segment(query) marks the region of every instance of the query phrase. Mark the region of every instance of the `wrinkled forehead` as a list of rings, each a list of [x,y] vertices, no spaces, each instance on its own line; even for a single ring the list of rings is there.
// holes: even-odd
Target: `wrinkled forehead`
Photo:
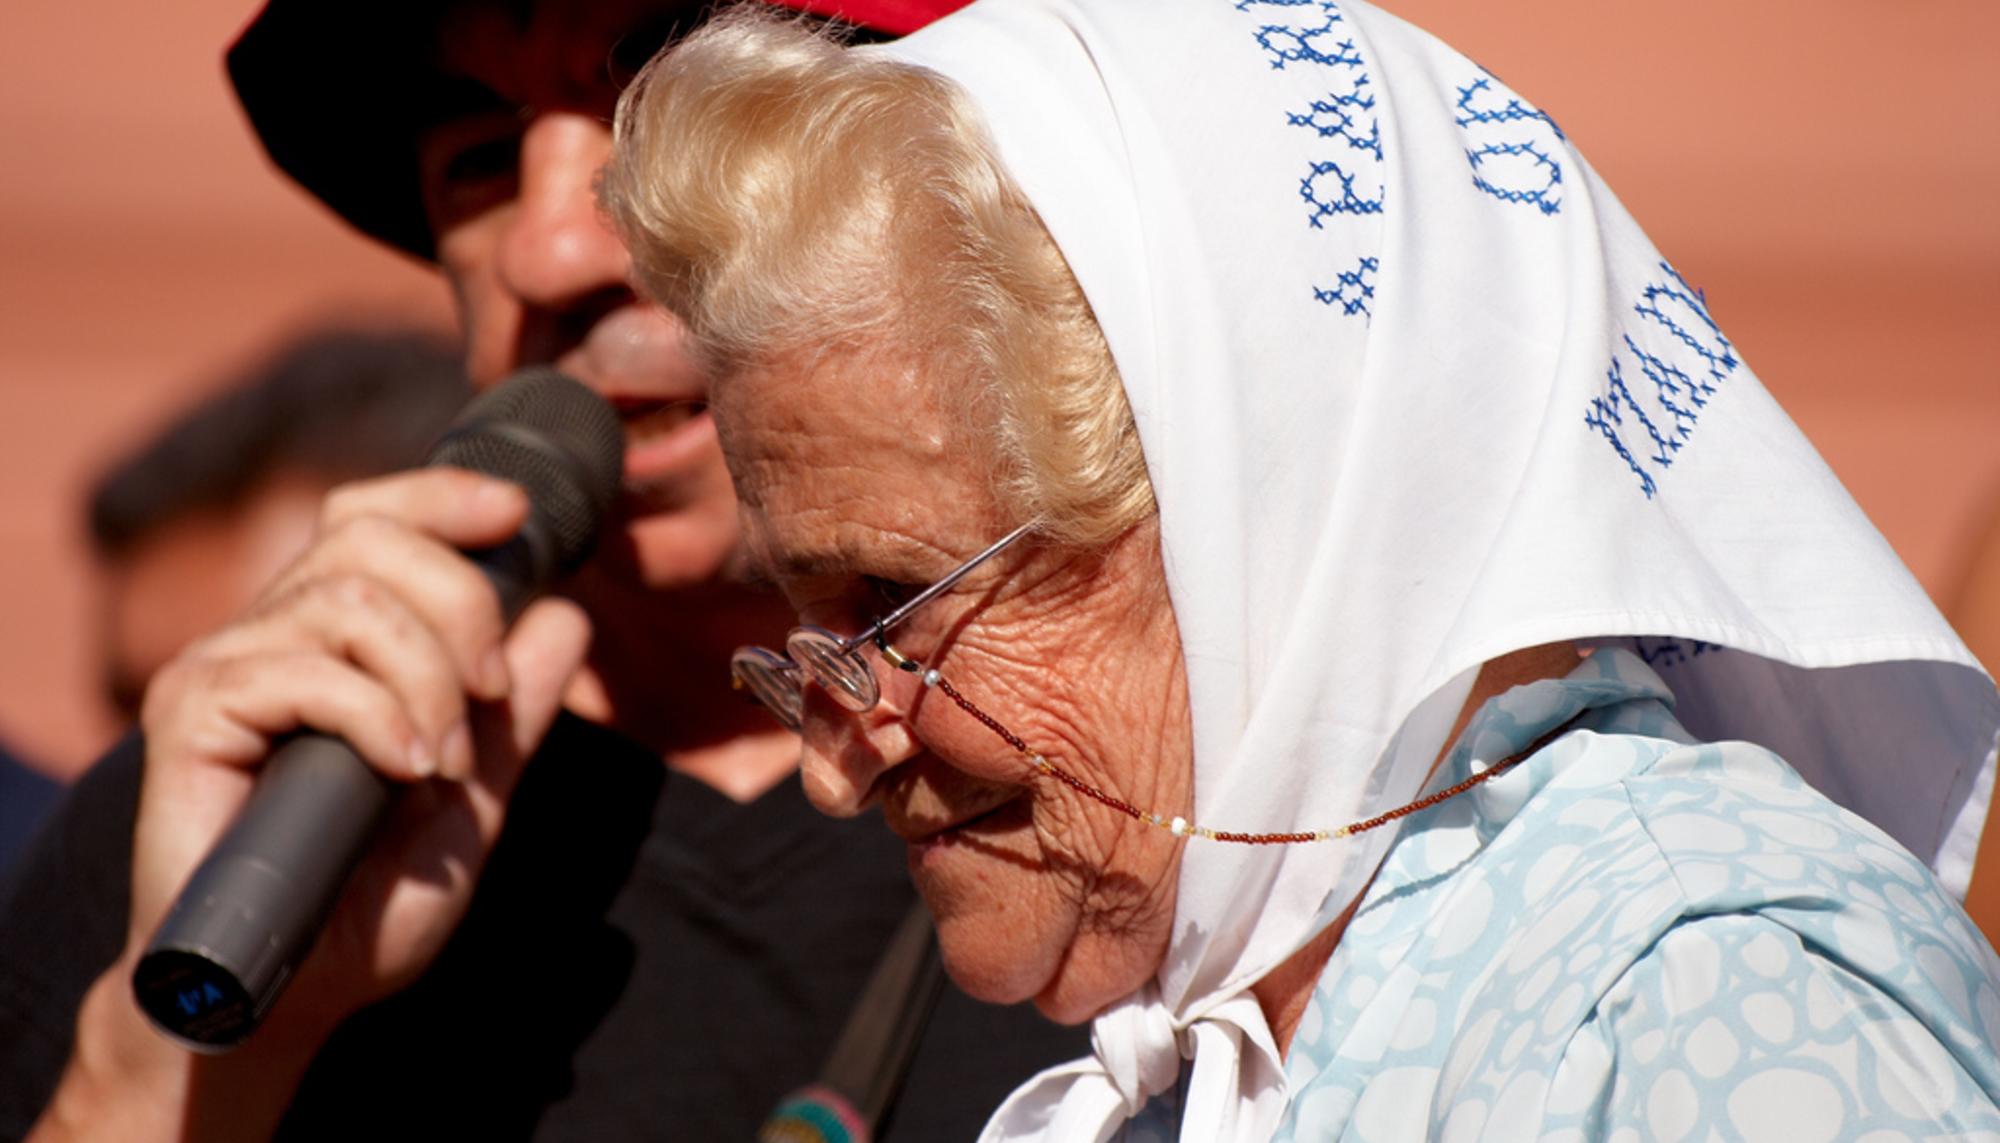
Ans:
[[[1001,526],[991,492],[991,466],[948,414],[929,379],[866,357],[729,372],[713,387],[711,404],[741,508],[743,552],[754,577],[777,583],[798,602],[832,583],[863,573],[909,583],[928,582],[991,540]]]
[[[955,432],[942,395],[931,378],[891,354],[866,347],[777,354],[757,362],[719,370],[711,385],[710,406],[733,479],[748,513],[811,511],[841,500],[880,495],[928,467],[970,463],[963,447],[954,447]]]

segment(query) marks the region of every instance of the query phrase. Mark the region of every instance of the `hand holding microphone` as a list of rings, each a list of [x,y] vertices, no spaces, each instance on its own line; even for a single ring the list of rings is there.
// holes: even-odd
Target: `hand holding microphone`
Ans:
[[[587,628],[573,607],[549,603],[530,610],[503,643],[504,627],[548,581],[583,560],[620,481],[623,441],[616,415],[587,389],[549,370],[526,371],[473,403],[441,443],[432,463],[494,474],[528,492],[525,515],[517,489],[442,468],[355,485],[329,499],[319,540],[244,619],[204,641],[165,672],[147,699],[148,766],[135,850],[134,943],[165,913],[133,971],[137,1000],[161,1029],[196,1048],[226,1048],[251,1031],[318,938],[328,949],[309,972],[317,1005],[345,1013],[421,972],[462,913],[523,761],[545,730],[580,658]],[[282,738],[260,777],[249,773],[277,737],[304,724],[323,731]],[[438,774],[461,781],[414,786],[398,797],[398,781]]]

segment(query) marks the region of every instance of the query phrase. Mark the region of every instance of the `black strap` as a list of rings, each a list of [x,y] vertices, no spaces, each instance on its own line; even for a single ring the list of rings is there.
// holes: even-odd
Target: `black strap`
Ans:
[[[787,1096],[759,1130],[760,1143],[869,1143],[892,1107],[944,985],[944,976],[935,934],[927,909],[920,900],[910,909],[878,961],[829,1054],[817,1084]]]

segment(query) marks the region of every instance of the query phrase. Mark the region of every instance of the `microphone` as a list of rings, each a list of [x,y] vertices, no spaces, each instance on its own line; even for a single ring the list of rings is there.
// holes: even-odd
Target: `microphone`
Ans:
[[[163,1034],[197,1051],[218,1052],[233,1047],[253,1032],[312,945],[389,806],[398,783],[382,777],[338,737],[303,732],[287,739],[273,752],[241,813],[183,887],[134,970],[133,987],[140,1008]],[[615,412],[591,390],[553,369],[524,369],[469,404],[432,450],[428,463],[470,469],[517,483],[529,493],[530,512],[517,534],[499,546],[466,553],[495,587],[508,623],[556,577],[582,564],[621,484],[624,434]]]

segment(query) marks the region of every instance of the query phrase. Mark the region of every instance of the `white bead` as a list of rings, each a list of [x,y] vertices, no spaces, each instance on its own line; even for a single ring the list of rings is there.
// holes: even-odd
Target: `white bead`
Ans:
[[[922,678],[923,684],[927,687],[936,687],[941,680],[941,675],[939,671],[935,669],[929,669],[924,674]]]
[[[1177,816],[1172,819],[1169,827],[1172,834],[1177,837],[1187,836],[1189,822],[1183,817]]]

